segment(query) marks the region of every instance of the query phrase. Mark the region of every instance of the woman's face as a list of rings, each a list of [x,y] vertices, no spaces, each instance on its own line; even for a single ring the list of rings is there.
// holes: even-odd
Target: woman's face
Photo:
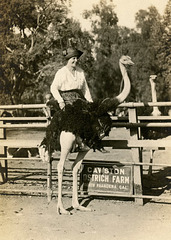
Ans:
[[[78,60],[78,57],[71,57],[68,61],[67,65],[72,68],[75,68]]]

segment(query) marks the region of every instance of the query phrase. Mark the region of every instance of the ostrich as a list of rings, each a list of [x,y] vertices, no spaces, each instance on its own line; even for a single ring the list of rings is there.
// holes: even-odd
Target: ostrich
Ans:
[[[67,157],[73,145],[76,140],[76,136],[71,132],[68,132],[62,131],[60,135],[60,140],[61,150],[60,159],[57,167],[58,173],[58,192],[57,213],[60,214],[70,214],[70,212],[65,209],[63,205],[62,198],[62,184],[63,176],[64,164]],[[130,82],[125,65],[133,65],[134,63],[132,62],[130,57],[126,56],[122,56],[119,62],[120,69],[124,80],[124,87],[122,91],[119,95],[114,98],[110,99],[108,98],[102,101],[99,105],[97,112],[99,113],[99,117],[103,116],[103,114],[107,113],[112,107],[114,108],[125,100],[130,92],[131,85]],[[82,161],[89,150],[90,149],[85,147],[83,151],[78,152],[78,154],[74,162],[72,167],[73,173],[73,186],[72,203],[72,207],[77,210],[86,211],[91,211],[91,209],[85,207],[80,205],[78,201],[78,185],[77,178],[78,170],[80,169]]]
[[[141,135],[142,135],[144,139],[155,139],[155,140],[166,137],[169,135],[170,135],[171,129],[168,127],[164,127],[158,128],[152,127],[154,128],[141,128]],[[157,102],[156,84],[156,81],[157,75],[150,75],[149,81],[150,81],[151,88],[152,102]],[[158,107],[153,107],[153,110],[151,114],[152,116],[156,116],[156,117],[161,115],[161,113]],[[152,149],[150,151],[150,164],[151,162],[152,164],[155,151],[156,150]],[[152,166],[149,166],[149,169],[148,174],[151,175],[152,175]]]
[[[162,128],[156,127],[152,127],[154,128],[141,128],[141,135],[142,135],[144,139],[156,139],[154,140],[161,138],[168,137],[166,136],[170,135],[170,131],[171,131],[169,127],[160,127]],[[156,85],[156,81],[157,75],[150,75],[149,82],[150,80],[151,90],[152,98],[152,102],[157,102]],[[153,116],[161,116],[161,113],[158,107],[153,107],[153,110],[151,114]],[[154,122],[156,122],[155,119]]]
[[[67,159],[69,153],[73,151],[75,144],[84,146],[79,150],[76,158],[72,166],[73,180],[72,205],[74,209],[82,211],[91,211],[91,209],[85,207],[79,204],[78,197],[78,184],[77,175],[80,168],[83,160],[88,151],[92,148],[100,150],[100,147],[97,145],[93,145],[93,139],[96,144],[96,142],[100,143],[102,138],[108,135],[111,128],[111,119],[108,113],[109,111],[113,111],[117,106],[125,100],[130,92],[131,86],[129,78],[127,73],[126,66],[134,64],[129,56],[122,56],[119,61],[120,68],[123,78],[124,82],[124,86],[122,91],[119,95],[114,98],[107,98],[102,101],[97,103],[89,103],[89,107],[87,113],[88,116],[92,119],[91,123],[91,141],[86,140],[89,136],[84,138],[84,134],[79,136],[78,136],[72,132],[63,130],[59,131],[60,153],[60,158],[57,166],[58,176],[58,189],[57,212],[59,214],[63,214],[67,215],[72,214],[64,208],[62,200],[62,186],[64,167],[65,160]],[[50,146],[49,140],[45,139],[45,141],[42,141],[41,145],[46,144]],[[50,126],[52,123],[51,127],[54,131],[52,122],[54,122],[55,114],[51,121]],[[90,131],[86,127],[85,131],[85,135]],[[94,110],[92,110],[92,106],[96,104]],[[44,156],[47,157],[47,149]],[[103,129],[103,131],[99,131],[96,129]],[[53,130],[49,135],[53,134]],[[54,141],[50,142],[54,145]],[[78,99],[75,103],[77,104]],[[40,158],[42,156],[42,152],[41,154]]]

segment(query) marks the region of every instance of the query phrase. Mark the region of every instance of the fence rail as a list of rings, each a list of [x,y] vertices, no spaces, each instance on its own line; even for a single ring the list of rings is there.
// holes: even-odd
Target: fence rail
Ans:
[[[40,109],[47,108],[46,104],[20,104],[16,105],[0,105],[0,109],[5,110],[20,109]]]
[[[133,108],[142,107],[154,107],[158,106],[171,107],[171,102],[130,102],[126,103],[123,103],[118,106],[119,107]],[[47,108],[46,104],[20,104],[16,105],[0,105],[0,109],[4,110],[9,109],[36,109]]]

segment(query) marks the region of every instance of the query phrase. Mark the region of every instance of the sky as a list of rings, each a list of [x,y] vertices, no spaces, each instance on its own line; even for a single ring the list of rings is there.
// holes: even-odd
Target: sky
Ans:
[[[131,28],[135,28],[135,24],[134,20],[135,18],[135,14],[141,9],[147,10],[151,5],[155,6],[160,14],[163,15],[168,0],[113,0],[115,6],[115,11],[119,19],[118,25],[123,26],[125,26]],[[80,21],[83,28],[88,30],[90,28],[90,24],[85,20],[81,17],[81,15],[84,10],[88,10],[92,9],[92,4],[96,4],[100,1],[98,0],[71,0],[72,2],[72,16]]]

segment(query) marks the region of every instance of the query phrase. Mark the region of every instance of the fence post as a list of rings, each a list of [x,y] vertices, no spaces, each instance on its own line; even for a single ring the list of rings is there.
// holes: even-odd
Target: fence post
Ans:
[[[47,169],[47,194],[48,204],[51,201],[52,197],[52,160],[50,147],[49,145],[48,154]],[[45,115],[49,118],[47,118],[47,122],[48,124],[50,123],[51,113],[50,109],[47,105],[46,110],[47,115]]]
[[[4,183],[7,182],[8,175],[7,164],[7,160],[0,160],[0,183]],[[6,147],[0,146],[0,156],[2,157],[6,157],[7,155],[6,151]],[[0,128],[0,137],[1,139],[5,139],[6,137],[6,132],[4,131],[7,131],[3,128]],[[0,121],[0,123],[4,124],[3,123],[3,121]]]
[[[142,168],[143,167],[134,165],[134,171],[133,184],[134,194],[137,195],[142,195]],[[140,148],[132,148],[131,150],[132,154],[133,162],[141,162],[141,157]],[[133,123],[137,123],[137,119],[136,108],[129,108],[128,113],[129,111],[129,122]],[[130,140],[138,140],[139,138],[138,133],[138,129],[136,128],[130,128]],[[135,202],[140,205],[143,205],[143,199],[141,198],[135,198]]]
[[[47,195],[48,203],[51,201],[52,197],[52,159],[50,155],[50,151],[48,151],[48,155],[47,170]]]

